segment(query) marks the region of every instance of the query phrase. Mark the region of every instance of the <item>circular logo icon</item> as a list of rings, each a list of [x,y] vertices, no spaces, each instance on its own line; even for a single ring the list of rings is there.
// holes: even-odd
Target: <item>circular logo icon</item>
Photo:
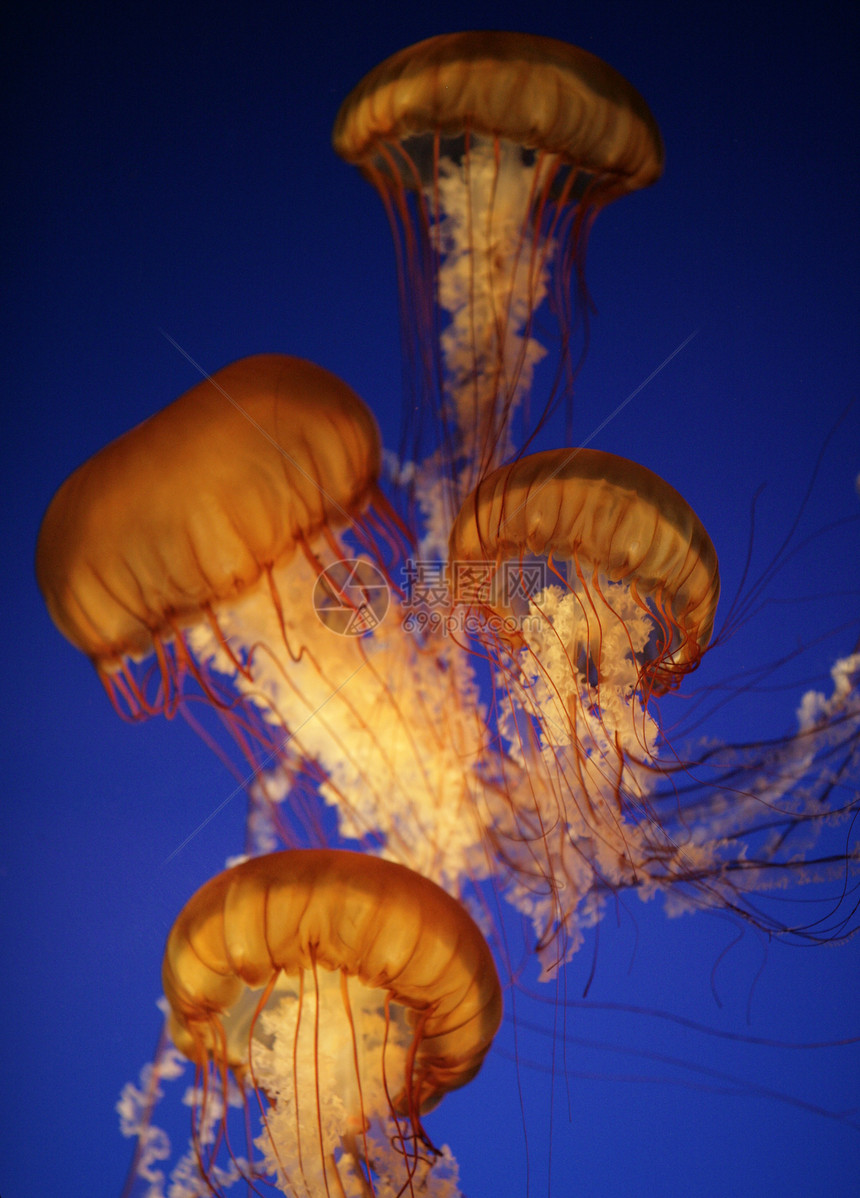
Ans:
[[[315,583],[313,594],[313,605],[320,621],[334,633],[344,636],[361,636],[377,627],[387,614],[390,600],[389,588],[384,575],[378,567],[366,560],[348,559],[333,563],[322,572]]]

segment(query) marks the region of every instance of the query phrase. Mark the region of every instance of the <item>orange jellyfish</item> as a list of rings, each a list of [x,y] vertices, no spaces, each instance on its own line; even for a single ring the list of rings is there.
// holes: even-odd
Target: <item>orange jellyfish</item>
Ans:
[[[460,621],[495,667],[495,722],[508,753],[499,755],[500,784],[487,790],[488,834],[512,901],[532,918],[545,974],[551,973],[581,945],[584,929],[599,919],[608,897],[635,890],[643,899],[662,892],[670,913],[700,907],[730,911],[763,930],[807,942],[830,939],[846,919],[841,891],[830,892],[814,917],[788,925],[764,905],[763,895],[793,874],[809,881],[844,880],[844,853],[812,852],[817,836],[852,819],[857,797],[841,806],[836,795],[856,768],[858,654],[833,667],[833,695],[805,694],[796,735],[768,744],[710,747],[685,761],[662,735],[654,700],[673,691],[697,668],[711,640],[720,587],[717,554],[698,516],[675,490],[650,470],[612,454],[582,449],[561,449],[528,456],[485,477],[462,506],[450,534],[449,569]]]
[[[40,530],[36,556],[36,576],[53,620],[68,639],[90,657],[116,709],[133,719],[159,711],[171,715],[185,697],[199,691],[223,713],[253,766],[286,758],[283,727],[258,687],[259,707],[243,703],[193,644],[209,635],[223,660],[224,673],[241,676],[250,689],[261,658],[278,645],[282,657],[301,654],[303,643],[286,646],[285,581],[299,575],[302,613],[313,612],[312,595],[324,569],[349,556],[335,536],[347,527],[361,535],[385,522],[389,509],[377,486],[380,458],[379,433],[371,411],[345,383],[319,366],[299,358],[270,354],[241,359],[204,379],[175,402],[100,451],[68,478],[52,500]],[[265,614],[265,630],[231,638],[221,625],[231,604],[242,603]],[[359,585],[352,614],[356,615],[367,594]]]
[[[587,918],[595,918],[602,891],[635,885],[642,889],[709,869],[711,849],[672,835],[649,813],[649,799],[657,774],[657,722],[647,707],[650,696],[672,690],[697,665],[710,640],[719,593],[717,553],[698,517],[676,491],[646,468],[605,452],[563,449],[527,456],[486,476],[464,503],[450,533],[449,566],[453,596],[478,620],[477,637],[498,667],[497,724],[510,749],[494,830],[505,845],[503,855],[527,878],[539,871],[552,881],[544,898],[530,900],[546,964],[554,965],[579,944],[580,903],[592,904]],[[549,946],[558,931],[568,944]]]
[[[567,479],[552,456],[526,460],[484,481],[455,524],[451,548],[455,592],[462,602],[466,571],[480,575],[484,558],[517,592],[494,615],[523,623],[490,647],[504,685],[490,714],[482,700],[475,663],[454,637],[410,631],[398,594],[392,591],[390,613],[367,635],[348,635],[315,600],[327,569],[359,551],[353,566],[374,569],[387,599],[391,583],[378,568],[377,531],[392,528],[376,480],[379,450],[375,424],[360,399],[325,371],[296,359],[268,355],[233,364],[94,457],[62,485],[45,518],[37,551],[38,576],[52,616],[71,641],[90,655],[117,709],[130,716],[187,709],[192,702],[215,706],[247,757],[253,772],[247,846],[253,852],[327,842],[332,832],[319,799],[331,807],[341,841],[361,844],[430,878],[459,898],[487,878],[534,921],[544,962],[551,969],[561,937],[568,955],[610,891],[710,876],[718,836],[696,838],[672,809],[655,819],[654,780],[667,778],[655,751],[658,726],[646,702],[693,667],[710,634],[717,591],[716,562],[703,530],[679,497],[640,468],[580,452]],[[580,517],[588,526],[637,487],[648,517],[649,555],[627,562],[597,523],[575,553],[562,537],[524,535],[548,499],[557,521],[578,468],[601,461]],[[549,549],[552,568],[542,597],[527,591],[528,555]],[[344,609],[353,617],[371,591],[360,579]],[[505,548],[505,525],[519,520],[521,547]],[[654,573],[668,546],[674,546],[670,574]],[[702,804],[700,825],[715,828],[713,804]],[[533,478],[534,461],[548,461],[550,478]],[[346,537],[355,537],[366,548],[348,551]],[[569,636],[561,627],[575,615],[579,623]]]
[[[45,515],[37,550],[37,576],[53,619],[68,639],[90,656],[116,708],[133,717],[180,708],[190,719],[188,697],[213,704],[229,726],[263,786],[257,810],[272,813],[280,830],[249,837],[254,849],[324,843],[317,792],[338,810],[342,837],[363,842],[374,836],[390,855],[459,892],[459,877],[486,870],[476,819],[478,780],[472,772],[487,738],[466,659],[440,668],[437,654],[403,626],[384,559],[396,545],[397,523],[377,485],[380,452],[376,425],[367,408],[345,384],[321,368],[298,359],[267,355],[238,361],[197,385],[175,403],[98,453],[63,484]],[[330,584],[336,566],[346,574]],[[345,532],[360,548],[347,548]],[[283,830],[285,809],[293,828]],[[289,808],[272,803],[289,797]]]
[[[716,550],[698,517],[678,492],[650,470],[634,462],[606,452],[579,448],[531,454],[483,479],[462,506],[450,533],[449,558],[455,573],[462,567],[489,562],[488,597],[498,616],[509,619],[535,591],[536,579],[527,577],[528,558],[547,558],[546,584],[561,585],[570,596],[573,638],[564,641],[564,660],[598,688],[616,667],[610,650],[615,639],[611,625],[623,623],[620,596],[625,591],[645,623],[646,637],[636,636],[627,625],[623,635],[624,655],[636,666],[638,691],[663,693],[678,686],[684,674],[695,668],[710,640],[720,588]]]
[[[449,522],[466,492],[514,448],[511,419],[520,401],[531,392],[534,368],[546,352],[534,336],[536,311],[548,296],[560,323],[560,361],[553,393],[573,370],[571,288],[574,271],[582,292],[586,240],[597,211],[614,198],[654,182],[662,171],[663,151],[658,127],[640,94],[612,68],[588,52],[549,38],[515,33],[479,31],[433,37],[392,56],[369,73],[343,102],[334,127],[333,146],[344,159],[357,165],[382,196],[396,240],[406,340],[418,378],[418,411],[430,404],[443,419],[441,459],[451,474],[447,514]],[[418,498],[428,506],[427,490],[440,484],[418,478]]]
[[[268,1180],[289,1196],[455,1194],[451,1157],[433,1148],[421,1125],[421,1115],[477,1074],[499,1026],[502,1001],[496,969],[484,938],[463,907],[432,883],[399,865],[347,851],[303,850],[253,858],[214,877],[184,907],[168,937],[163,970],[170,1034],[178,1049],[198,1066],[193,1136],[197,1167],[204,1178]],[[231,1076],[241,1091],[248,1121],[259,1116],[259,1134],[238,1150],[223,1107]],[[438,1189],[433,1166],[440,1164]]]
[[[68,478],[51,501],[40,531],[36,556],[36,576],[51,615],[63,635],[90,657],[114,702],[135,715],[153,706],[138,684],[131,663],[154,652],[160,671],[158,705],[169,711],[186,672],[200,676],[187,645],[187,628],[204,621],[217,630],[217,606],[255,588],[266,590],[276,609],[280,607],[273,572],[300,552],[319,570],[316,546],[329,540],[332,529],[352,525],[373,500],[378,500],[379,437],[374,418],[359,398],[335,376],[308,361],[279,355],[261,355],[240,360],[201,381],[174,403],[100,451]]]

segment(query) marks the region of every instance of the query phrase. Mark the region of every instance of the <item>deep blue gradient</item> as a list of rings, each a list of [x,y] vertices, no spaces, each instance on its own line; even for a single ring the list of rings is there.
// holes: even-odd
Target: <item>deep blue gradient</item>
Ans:
[[[245,799],[237,793],[180,854],[173,850],[232,793],[233,779],[180,719],[127,727],[116,717],[88,663],[51,624],[33,580],[32,557],[40,519],[58,483],[95,450],[186,390],[199,376],[163,332],[208,371],[254,351],[304,355],[343,376],[375,409],[388,447],[398,448],[402,388],[394,253],[378,196],[330,151],[330,125],[349,87],[386,55],[425,36],[460,28],[521,28],[577,43],[607,59],[645,94],[668,148],[665,179],[600,215],[589,247],[588,280],[595,308],[589,353],[577,385],[574,438],[582,441],[690,335],[697,335],[600,433],[594,445],[640,460],[680,489],[701,516],[720,553],[726,609],[743,580],[755,493],[754,572],[766,568],[793,527],[822,447],[821,467],[784,565],[762,604],[691,680],[690,693],[723,686],[731,700],[700,733],[739,741],[788,734],[801,692],[826,685],[831,661],[854,648],[860,585],[857,478],[860,461],[860,410],[855,405],[826,446],[826,436],[858,390],[857,10],[852,4],[818,4],[798,13],[769,5],[440,3],[394,6],[253,4],[47,5],[13,19],[7,37],[8,133],[3,447],[5,488],[3,790],[0,872],[3,965],[0,1112],[0,1193],[6,1198],[118,1196],[132,1149],[119,1135],[113,1104],[157,1044],[160,959],[167,930],[188,896],[241,847]],[[427,1120],[431,1136],[452,1146],[469,1198],[759,1195],[856,1195],[860,1134],[834,1115],[858,1105],[858,1045],[811,1049],[808,1042],[857,1036],[858,943],[811,949],[770,943],[731,920],[705,914],[668,921],[659,905],[625,900],[539,1003],[519,1001],[480,1077]],[[188,1134],[176,1084],[158,1118]],[[754,690],[744,686],[757,667],[788,655],[787,664]],[[735,1036],[722,1039],[658,1016],[659,1010]]]

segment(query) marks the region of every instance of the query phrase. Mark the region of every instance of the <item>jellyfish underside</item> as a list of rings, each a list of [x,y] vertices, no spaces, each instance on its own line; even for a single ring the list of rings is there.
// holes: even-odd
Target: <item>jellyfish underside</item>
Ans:
[[[405,1077],[414,1034],[404,1009],[343,972],[318,967],[293,976],[277,978],[263,1006],[261,992],[249,989],[223,1024],[228,1053],[235,1050],[246,1063],[238,1072],[247,1097],[253,1092],[261,1113],[262,1130],[253,1141],[259,1155],[254,1171],[274,1179],[280,1191],[297,1198],[310,1198],[330,1192],[366,1196],[396,1191],[408,1177],[413,1185],[424,1184],[432,1166],[451,1172],[450,1154],[433,1149],[413,1128],[406,1113],[396,1107],[385,1080]]]
[[[215,1167],[211,1145],[229,1138],[223,1111],[230,1075],[238,1081],[245,1102],[256,1103],[262,1129],[245,1157],[230,1149],[236,1175],[272,1179],[291,1198],[311,1198],[332,1193],[356,1197],[422,1192],[433,1172],[433,1194],[455,1193],[456,1174],[449,1154],[432,1147],[419,1118],[450,1090],[468,1082],[479,1069],[500,1021],[501,991],[490,953],[479,930],[461,907],[435,885],[402,867],[359,854],[337,851],[298,851],[256,857],[212,879],[192,898],[175,923],[165,952],[164,979],[173,1041],[199,1066],[196,1152],[204,1177]]]

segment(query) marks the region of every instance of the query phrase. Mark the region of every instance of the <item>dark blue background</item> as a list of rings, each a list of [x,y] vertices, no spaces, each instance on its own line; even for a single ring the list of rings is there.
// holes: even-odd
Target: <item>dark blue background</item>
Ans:
[[[340,100],[363,73],[391,52],[430,34],[469,27],[521,28],[575,42],[607,59],[644,92],[668,146],[665,179],[600,216],[590,246],[588,279],[597,310],[588,359],[578,381],[575,436],[582,440],[694,330],[699,334],[602,432],[594,444],[640,460],[676,485],[700,513],[719,550],[727,598],[739,588],[749,542],[751,496],[763,485],[753,548],[758,569],[770,562],[796,515],[827,432],[858,389],[857,7],[848,4],[752,5],[494,3],[373,5],[204,4],[46,5],[7,18],[6,291],[3,364],[4,624],[4,754],[0,888],[3,1029],[0,1101],[0,1190],[5,1198],[118,1195],[132,1147],[119,1136],[113,1103],[155,1048],[162,942],[183,901],[241,845],[244,803],[239,795],[177,856],[166,858],[233,788],[225,769],[179,720],[127,727],[116,718],[88,663],[61,639],[46,615],[31,572],[38,523],[58,483],[90,453],[195,383],[195,371],[159,331],[164,330],[209,371],[247,353],[276,350],[307,356],[344,376],[375,409],[389,447],[397,448],[402,390],[393,250],[378,197],[329,150],[330,129]],[[463,1191],[474,1198],[550,1195],[856,1194],[859,1133],[811,1109],[857,1107],[858,1046],[818,1049],[798,1045],[857,1033],[858,945],[809,950],[766,943],[717,916],[667,921],[658,904],[630,902],[601,925],[596,979],[585,1003],[521,1003],[476,1083],[442,1104],[427,1128],[459,1157]],[[832,658],[853,648],[860,583],[855,478],[860,467],[860,412],[854,408],[828,448],[790,560],[747,625],[707,659],[691,690],[728,682],[736,697],[705,731],[732,739],[787,734],[802,690],[824,685]],[[763,691],[743,693],[742,681],[755,666],[798,651]],[[593,960],[592,943],[564,972],[565,996],[579,1000]],[[682,1028],[654,1014],[655,1007],[736,1034],[735,1042]],[[175,1084],[158,1118],[188,1132]],[[762,1048],[745,1037],[773,1037],[783,1046]]]

